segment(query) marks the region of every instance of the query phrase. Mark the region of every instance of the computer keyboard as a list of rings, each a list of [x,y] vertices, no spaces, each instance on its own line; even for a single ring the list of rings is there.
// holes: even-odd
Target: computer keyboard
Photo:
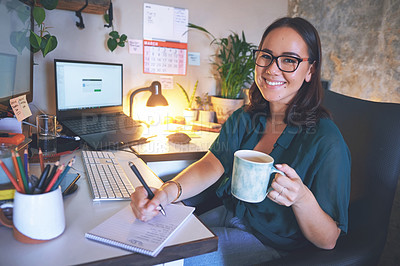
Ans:
[[[124,171],[115,157],[114,152],[100,151],[92,151],[82,150],[82,156],[83,162],[85,166],[87,175],[92,193],[94,201],[109,200],[130,200],[130,194],[134,192],[134,188]]]
[[[70,129],[77,135],[90,134],[98,133],[116,130],[122,129],[126,129],[138,126],[138,122],[125,115],[121,115],[119,116],[103,116],[97,119],[91,118],[87,118],[83,121],[82,119],[72,120],[67,120],[63,121],[63,124]]]

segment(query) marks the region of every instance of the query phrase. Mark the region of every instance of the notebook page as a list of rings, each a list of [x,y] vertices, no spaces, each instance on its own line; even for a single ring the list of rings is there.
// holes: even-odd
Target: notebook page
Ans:
[[[182,205],[177,205],[171,204],[165,207],[166,216],[158,215],[148,222],[143,222],[135,218],[129,204],[120,211],[90,231],[86,235],[87,238],[107,244],[148,255],[155,256],[160,252],[169,238],[184,222],[191,215],[195,208]]]

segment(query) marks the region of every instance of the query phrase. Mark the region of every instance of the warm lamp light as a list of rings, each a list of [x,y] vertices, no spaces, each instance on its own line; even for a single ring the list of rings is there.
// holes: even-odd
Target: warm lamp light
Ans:
[[[136,94],[140,92],[146,91],[150,91],[151,95],[148,100],[146,104],[146,106],[150,107],[161,106],[168,106],[168,102],[162,94],[161,89],[161,83],[157,81],[153,81],[150,87],[141,88],[136,90],[131,93],[130,98],[130,117],[132,117],[133,111],[133,99]]]

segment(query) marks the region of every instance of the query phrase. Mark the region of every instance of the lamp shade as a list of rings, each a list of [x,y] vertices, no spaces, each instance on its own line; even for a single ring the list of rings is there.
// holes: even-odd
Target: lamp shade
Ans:
[[[146,106],[150,107],[161,106],[168,106],[168,103],[164,96],[162,95],[161,90],[161,86],[160,82],[156,81],[152,83],[150,87],[149,87],[152,94],[151,95],[148,100],[146,104]]]
[[[148,87],[138,89],[132,92],[130,96],[130,115],[132,118],[133,104],[133,99],[136,94],[143,91],[150,91],[151,95],[148,100],[146,104],[146,106],[150,107],[161,106],[168,106],[168,102],[162,94],[161,89],[161,83],[157,81],[155,81]]]
[[[168,103],[164,96],[160,94],[158,95],[152,94],[149,98],[146,104],[146,106],[150,107],[161,106],[168,106]]]

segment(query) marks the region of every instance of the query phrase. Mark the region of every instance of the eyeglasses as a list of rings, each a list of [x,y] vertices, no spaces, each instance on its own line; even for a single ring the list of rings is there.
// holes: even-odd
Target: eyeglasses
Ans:
[[[292,72],[296,71],[300,63],[304,61],[312,62],[312,60],[308,58],[300,58],[292,56],[287,55],[283,55],[275,57],[271,53],[261,50],[253,50],[253,57],[257,66],[264,67],[269,67],[274,61],[275,60],[279,69],[284,72]]]

